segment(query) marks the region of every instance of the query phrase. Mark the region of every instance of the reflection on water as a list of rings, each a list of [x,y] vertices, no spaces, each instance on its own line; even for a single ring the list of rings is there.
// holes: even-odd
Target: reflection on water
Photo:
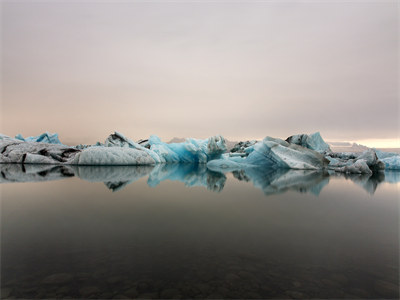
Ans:
[[[102,182],[112,191],[118,191],[143,177],[148,176],[148,185],[153,188],[163,181],[168,180],[183,182],[187,187],[202,186],[214,192],[221,192],[225,186],[226,174],[212,171],[203,164],[161,164],[154,166],[64,166],[40,165],[0,164],[1,176],[0,183],[19,182],[30,182],[54,180],[75,176],[91,182]],[[279,194],[289,191],[296,191],[302,193],[311,193],[317,196],[329,182],[329,177],[342,177],[350,180],[362,187],[370,194],[374,194],[379,184],[383,182],[395,183],[400,182],[400,172],[394,171],[379,172],[371,174],[347,174],[324,171],[254,168],[232,171],[232,176],[240,181],[252,182],[254,186],[262,190],[265,195]]]
[[[1,165],[1,298],[36,299],[70,298],[77,299],[176,298],[243,299],[287,298],[399,299],[399,227],[398,172],[377,173],[372,176],[350,175],[311,171],[248,169],[225,173],[210,172],[204,165],[174,164],[138,167],[79,167],[23,165]],[[108,192],[102,183],[108,188],[117,193]]]

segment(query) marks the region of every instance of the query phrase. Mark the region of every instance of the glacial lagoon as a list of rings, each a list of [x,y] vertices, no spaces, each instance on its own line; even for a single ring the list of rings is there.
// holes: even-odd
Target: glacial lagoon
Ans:
[[[205,165],[177,164],[135,167],[92,167],[1,164],[1,298],[34,299],[63,298],[83,299],[170,298],[245,298],[258,299],[272,298],[285,299],[290,298],[399,299],[399,204],[400,172],[389,171],[365,175],[348,175],[316,171],[254,169],[222,173],[209,171]]]

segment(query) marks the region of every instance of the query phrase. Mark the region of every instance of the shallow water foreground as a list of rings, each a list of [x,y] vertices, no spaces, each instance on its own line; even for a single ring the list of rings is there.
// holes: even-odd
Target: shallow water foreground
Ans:
[[[399,173],[388,172],[372,176],[346,176],[314,172],[296,171],[243,170],[225,174],[212,172],[201,166],[179,165],[148,167],[96,167],[58,168],[42,166],[1,165],[1,298],[85,298],[99,299],[148,298],[341,298],[353,299],[378,298],[399,299]]]

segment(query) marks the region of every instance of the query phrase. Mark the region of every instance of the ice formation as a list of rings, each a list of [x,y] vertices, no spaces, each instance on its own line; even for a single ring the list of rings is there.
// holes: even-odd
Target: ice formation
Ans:
[[[2,135],[0,137],[0,146],[1,152],[0,163],[16,163],[57,164],[80,165],[150,165],[158,163],[205,163],[212,159],[219,158],[226,150],[225,141],[222,136],[214,136],[205,140],[195,139],[188,139],[182,143],[178,143],[168,144],[163,142],[156,136],[151,136],[149,140],[142,143],[137,143],[128,139],[120,133],[116,132],[108,137],[104,144],[98,143],[93,146],[86,146],[74,147],[66,146],[56,142],[57,135],[44,134],[38,137],[32,138],[32,141],[21,138],[12,138]],[[47,140],[49,136],[53,143],[41,142],[35,140]]]
[[[142,150],[129,148],[111,147],[107,147],[96,146],[85,149],[76,155],[69,163],[75,165],[115,165],[119,166],[124,165],[150,165],[155,164],[155,160],[146,152]]]
[[[320,153],[324,153],[331,152],[331,150],[329,146],[322,138],[319,132],[314,133],[309,135],[305,134],[294,135],[287,138],[286,141],[291,144],[296,144],[302,146],[306,148],[311,149]]]
[[[52,144],[62,144],[59,139],[58,136],[58,134],[51,134],[47,132],[44,133],[38,136],[34,136],[25,138],[20,134],[16,135],[15,138],[21,140],[21,141],[34,142],[40,142]]]
[[[386,152],[374,149],[376,153],[378,158],[385,164],[385,169],[390,170],[400,170],[400,155],[397,153],[390,152]]]
[[[348,173],[368,173],[372,174],[374,171],[385,170],[385,164],[378,157],[376,153],[373,149],[370,149],[361,153],[327,153],[326,158],[330,161],[328,168],[339,172]]]
[[[0,150],[1,154],[0,159],[0,163],[11,163],[34,164],[70,164],[79,152],[81,151],[72,147],[66,146],[59,144],[52,144],[41,142],[29,142],[18,139],[12,138],[2,135],[0,138]]]
[[[285,141],[277,138],[267,137],[261,141],[249,141],[237,143],[228,153],[225,140],[221,135],[214,136],[204,140],[189,138],[179,143],[164,143],[156,136],[152,136],[148,139],[135,142],[117,132],[109,136],[103,144],[99,142],[94,145],[65,146],[59,140],[57,134],[51,134],[47,132],[38,136],[23,138],[20,134],[13,138],[0,134],[0,163],[45,164],[68,165],[153,165],[162,163],[182,163],[207,164],[208,169],[220,172],[235,171],[246,168],[259,167],[271,169],[328,170],[345,173],[371,174],[376,171],[387,169],[400,169],[400,156],[395,153],[389,153],[370,148],[362,153],[353,153],[333,152],[322,138],[319,132],[308,135],[302,134],[290,136]]]
[[[209,161],[207,165],[210,169],[215,170],[233,169],[234,170],[246,167],[257,166],[263,166],[269,168],[302,169],[311,169],[315,170],[325,168],[329,162],[323,155],[315,151],[295,144],[291,144],[283,140],[267,137],[263,141],[253,144],[241,151],[248,156],[233,156],[225,153],[221,159]]]

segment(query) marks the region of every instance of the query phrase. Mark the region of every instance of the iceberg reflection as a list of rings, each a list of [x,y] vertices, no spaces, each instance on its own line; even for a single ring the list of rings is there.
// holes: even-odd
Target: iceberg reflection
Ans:
[[[203,186],[212,191],[217,192],[222,191],[225,185],[226,180],[226,176],[222,173],[210,171],[205,164],[160,164],[155,166],[153,170],[150,174],[147,182],[150,187],[154,187],[163,181],[167,180],[183,182],[186,186],[190,187],[197,186]]]
[[[0,183],[21,182],[34,182],[49,181],[63,179],[75,176],[74,170],[69,166],[55,165],[43,164],[45,165],[31,164],[0,164],[0,173],[1,171]]]
[[[122,189],[126,186],[150,174],[154,167],[146,165],[144,166],[72,166],[73,170],[75,171],[75,175],[81,179],[92,182],[102,182],[111,190],[115,192]]]
[[[113,191],[117,191],[142,178],[148,176],[147,183],[150,187],[154,187],[166,180],[183,182],[187,187],[201,186],[215,192],[221,192],[224,188],[227,178],[224,172],[212,171],[204,164],[181,164],[158,164],[154,166],[83,166],[11,164],[0,164],[1,177],[0,183],[21,182],[33,182],[57,180],[75,176],[81,179],[92,182],[104,182],[107,188]],[[242,169],[231,169],[225,173],[232,173],[234,179],[251,183],[266,195],[280,194],[289,191],[293,191],[301,193],[310,193],[318,196],[322,190],[329,182],[330,178],[342,178],[349,179],[369,193],[374,194],[379,184],[383,182],[396,183],[400,182],[400,172],[393,171],[379,172],[371,174],[345,174],[332,172],[311,170],[275,169],[253,167]]]
[[[385,172],[376,172],[372,174],[354,174],[348,173],[344,174],[334,173],[331,174],[332,177],[337,177],[344,178],[350,180],[361,187],[367,192],[372,195],[374,194],[379,184],[383,182],[391,182],[388,180],[392,180],[390,174],[394,171],[387,171]],[[398,178],[397,176],[397,182],[400,182],[400,176]],[[399,173],[399,176],[400,172],[396,172]]]

